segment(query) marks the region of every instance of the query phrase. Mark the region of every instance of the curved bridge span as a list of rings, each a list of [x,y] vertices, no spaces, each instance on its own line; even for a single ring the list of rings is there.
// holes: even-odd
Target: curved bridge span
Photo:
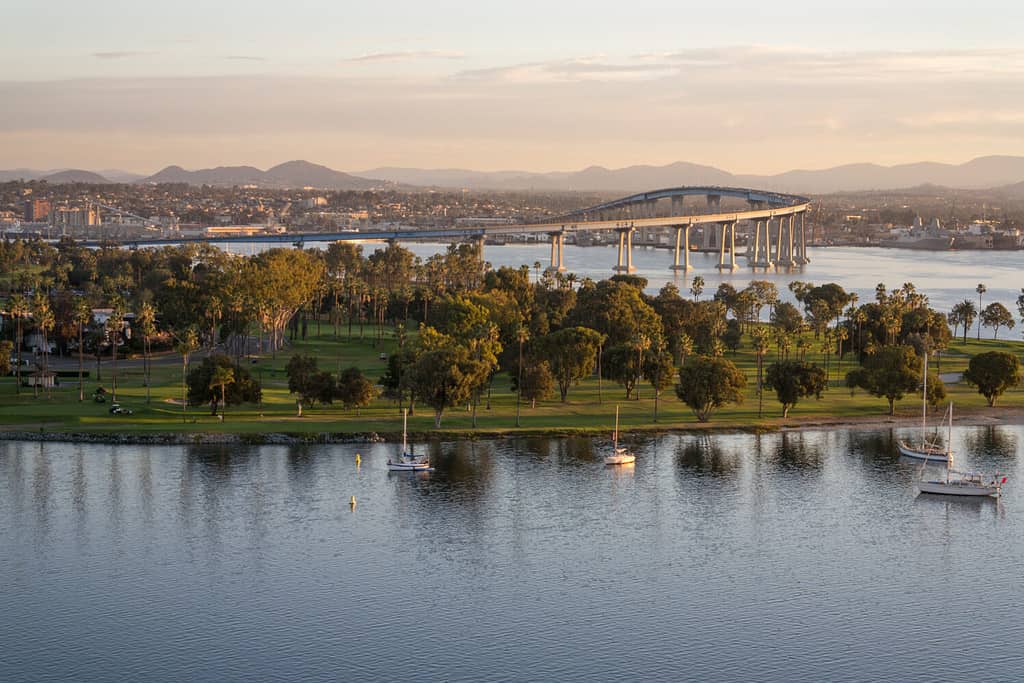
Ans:
[[[793,266],[807,264],[805,217],[812,203],[805,197],[753,189],[711,186],[684,186],[643,192],[539,221],[420,230],[412,228],[324,233],[290,233],[237,236],[206,236],[126,241],[123,246],[136,247],[201,242],[222,244],[235,242],[293,244],[336,241],[475,240],[482,242],[487,238],[512,234],[546,233],[551,239],[551,262],[549,271],[565,271],[562,254],[566,234],[575,234],[578,242],[581,233],[615,231],[618,238],[618,258],[614,271],[624,273],[634,272],[632,251],[635,234],[640,233],[641,242],[665,244],[664,239],[674,240],[673,270],[690,270],[689,254],[692,250],[719,252],[719,269],[737,269],[736,232],[741,222],[747,239],[746,260],[751,267]],[[699,244],[691,241],[694,228],[701,230]],[[98,241],[86,241],[85,246],[100,246]],[[687,201],[700,196],[704,201]]]

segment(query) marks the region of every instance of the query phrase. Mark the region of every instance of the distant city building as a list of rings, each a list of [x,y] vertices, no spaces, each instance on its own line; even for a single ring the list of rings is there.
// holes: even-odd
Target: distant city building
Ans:
[[[50,214],[51,218],[50,223],[56,227],[68,227],[75,228],[99,226],[101,223],[101,219],[99,210],[91,206],[87,208],[73,207],[58,207],[53,209]]]
[[[24,220],[28,222],[43,222],[49,219],[51,211],[51,202],[46,199],[30,199],[25,200],[24,209]]]

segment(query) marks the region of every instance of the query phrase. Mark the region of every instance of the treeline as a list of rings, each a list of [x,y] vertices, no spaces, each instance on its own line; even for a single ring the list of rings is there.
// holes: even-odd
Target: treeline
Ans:
[[[532,403],[556,395],[567,402],[575,385],[596,374],[600,393],[607,379],[621,386],[628,400],[646,383],[657,401],[669,388],[704,421],[719,407],[742,399],[746,377],[726,358],[747,340],[757,358],[757,388],[773,388],[786,413],[801,397],[821,395],[832,365],[852,353],[860,366],[846,376],[849,384],[894,401],[917,386],[921,357],[946,349],[952,338],[950,327],[969,329],[974,320],[959,306],[946,315],[930,307],[927,298],[909,283],[891,291],[879,284],[873,301],[863,302],[837,284],[789,283],[795,304],[784,301],[772,281],[755,281],[741,291],[724,282],[708,297],[702,277],[694,277],[686,293],[670,282],[654,295],[646,295],[647,280],[626,274],[599,281],[540,270],[542,265],[490,268],[476,244],[457,244],[423,261],[396,243],[364,255],[361,245],[336,241],[323,250],[272,249],[250,257],[235,256],[204,245],[141,250],[84,249],[67,240],[56,245],[18,241],[0,243],[0,262],[9,266],[11,292],[5,308],[16,324],[5,329],[20,353],[26,332],[36,332],[63,351],[109,352],[116,363],[119,348],[128,345],[148,356],[152,348],[175,348],[183,358],[183,391],[197,400],[216,400],[209,378],[199,377],[188,392],[187,355],[204,346],[238,359],[247,353],[280,351],[288,334],[304,335],[310,326],[377,345],[390,332],[399,344],[379,382],[386,398],[406,407],[428,406],[439,426],[445,409],[465,405],[473,412],[490,395],[496,374],[506,372],[521,401]],[[290,387],[307,405],[339,399],[354,408],[367,403],[367,389],[352,372],[347,379],[326,377],[312,364],[289,371]],[[221,376],[215,384],[222,404],[252,379]],[[994,330],[1014,325],[1013,317],[988,317]],[[102,324],[92,314],[106,307]],[[1024,289],[1018,303],[1024,317]]]

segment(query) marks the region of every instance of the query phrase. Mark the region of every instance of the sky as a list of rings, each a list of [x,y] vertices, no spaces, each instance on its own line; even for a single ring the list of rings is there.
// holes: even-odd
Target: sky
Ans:
[[[770,173],[851,163],[961,162],[988,154],[1024,155],[1024,3],[920,1],[804,2],[616,2],[393,0],[387,2],[226,0],[127,3],[121,0],[52,0],[5,7],[0,39],[0,167],[118,169],[149,173],[172,163],[189,168],[243,164],[264,168],[295,158],[356,172],[383,166],[545,171],[690,161],[741,173]]]

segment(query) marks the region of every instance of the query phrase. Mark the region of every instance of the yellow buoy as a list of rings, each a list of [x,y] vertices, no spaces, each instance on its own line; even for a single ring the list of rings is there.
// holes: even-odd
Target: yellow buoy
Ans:
[[[353,494],[350,499],[350,507],[354,510],[357,504],[356,498]]]
[[[361,465],[361,457],[359,453],[357,453],[355,457],[355,462],[357,466],[357,467]]]

